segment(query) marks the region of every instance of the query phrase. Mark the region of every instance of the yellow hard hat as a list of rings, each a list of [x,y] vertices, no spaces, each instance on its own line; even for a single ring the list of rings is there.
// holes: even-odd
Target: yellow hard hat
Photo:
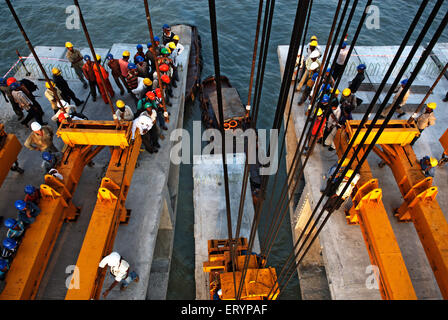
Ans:
[[[342,94],[344,94],[342,95],[346,97],[350,96],[351,92],[352,91],[348,88],[347,88],[345,89],[344,89]]]
[[[312,40],[314,41],[311,41],[309,45],[312,46],[317,47],[318,46],[318,42],[316,40]]]
[[[130,56],[130,52],[126,50],[127,51],[124,51],[122,55],[125,57],[129,57]]]
[[[96,58],[98,61],[101,60],[101,56],[97,54],[96,53]]]
[[[173,38],[173,40],[180,40],[179,36],[177,35],[176,34]]]
[[[168,45],[170,49],[176,49],[176,44],[173,42],[169,42]]]
[[[346,177],[350,178],[353,174],[355,172],[351,169],[349,169],[346,174]]]
[[[124,101],[120,100],[117,100],[116,102],[116,106],[119,108],[123,108],[125,105]]]
[[[337,88],[335,94],[336,96],[340,94],[340,92]],[[333,87],[331,90],[331,93],[333,93],[334,89]]]
[[[321,116],[323,112],[321,108],[319,108],[317,114],[317,116]]]
[[[51,87],[50,88],[50,83],[48,82],[47,81],[45,85],[46,87],[46,88],[50,89]],[[53,86],[54,88],[55,85],[53,81],[51,81],[51,83]]]
[[[56,67],[52,68],[52,73],[55,75],[60,75],[61,74],[61,70]]]
[[[73,46],[74,45],[70,42],[66,42],[65,45],[66,48],[72,48]]]
[[[438,160],[435,158],[431,157],[430,160],[430,162],[432,167],[436,167],[438,164]]]
[[[313,40],[317,41],[318,39],[314,34],[310,39],[312,42]]]
[[[432,103],[428,103],[427,106],[428,108],[433,110],[436,109],[437,105],[435,102],[430,102]]]
[[[146,86],[151,86],[153,82],[152,83],[151,79],[147,78],[145,78],[144,77],[143,82]]]

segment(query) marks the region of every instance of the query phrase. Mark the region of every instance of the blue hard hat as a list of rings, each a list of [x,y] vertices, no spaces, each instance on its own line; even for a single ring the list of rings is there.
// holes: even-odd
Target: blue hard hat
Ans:
[[[3,246],[8,249],[10,250],[14,250],[17,246],[17,242],[14,240],[10,238],[5,238],[3,241]]]
[[[17,200],[16,202],[15,200],[15,205],[16,209],[21,210],[25,209],[26,207],[26,202],[23,200]]]
[[[5,86],[7,85],[6,79],[4,78],[0,78],[0,85]]]
[[[89,61],[91,60],[91,57],[88,55],[84,55],[83,59],[84,57],[84,60]]]
[[[160,38],[157,36],[155,36],[154,39],[154,41],[156,41],[160,42]]]
[[[114,59],[113,55],[109,53],[110,54],[107,54],[106,58],[110,60]]]
[[[8,262],[4,259],[0,259],[0,269],[3,269],[8,266]]]
[[[340,48],[345,49],[347,45],[347,43],[346,42],[343,42],[342,47]]]
[[[402,86],[403,85],[406,85],[408,83],[408,79],[405,79],[401,81]]]
[[[135,47],[138,49],[143,49],[143,45],[139,44]]]
[[[168,24],[164,24],[162,28],[165,29],[170,29],[170,26]]]
[[[24,189],[24,191],[25,193],[30,195],[34,193],[36,190],[34,186],[30,185],[26,185]]]
[[[10,84],[10,86],[9,86],[11,90],[14,90],[19,88],[20,86],[21,85],[17,82],[13,82],[15,83]]]
[[[322,102],[324,103],[328,103],[330,99],[330,96],[326,94],[323,96]]]
[[[4,223],[7,228],[13,228],[17,223],[17,221],[16,220],[12,218],[7,218],[9,219],[6,219]]]
[[[312,81],[315,81],[318,77],[319,74],[317,72],[315,73],[314,73],[312,77]]]
[[[127,68],[130,69],[135,69],[138,67],[133,63],[129,63]]]
[[[150,42],[148,43],[147,44],[147,48],[150,48],[152,45],[152,43]]]
[[[330,73],[331,69],[331,67],[329,67],[326,71],[326,73]]]
[[[366,65],[365,64],[362,64],[358,65],[357,69],[360,70],[365,70],[366,69]]]
[[[44,160],[48,161],[52,160],[52,154],[50,152],[46,151],[45,150],[42,154],[43,161]]]
[[[136,59],[137,62],[140,63],[138,62],[143,62],[144,60],[145,59],[141,56],[137,56]]]

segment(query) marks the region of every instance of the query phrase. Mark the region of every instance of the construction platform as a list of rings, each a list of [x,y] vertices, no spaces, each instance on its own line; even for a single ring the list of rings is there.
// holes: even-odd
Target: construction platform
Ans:
[[[193,172],[194,186],[193,194],[194,208],[195,265],[196,300],[210,300],[209,274],[203,271],[203,262],[207,262],[209,258],[207,245],[209,240],[216,239],[228,239],[227,219],[222,158],[221,154],[211,155],[194,156]],[[232,221],[232,235],[235,236],[240,198],[242,187],[242,180],[244,172],[245,154],[241,153],[227,154],[227,161],[229,184],[230,202],[230,206]],[[249,239],[254,213],[254,209],[250,186],[248,183],[244,205],[244,212],[239,237],[245,237]],[[257,233],[252,251],[259,253],[260,249],[258,235]]]
[[[179,57],[179,81],[173,91],[172,106],[167,108],[171,114],[164,140],[159,140],[161,147],[158,153],[150,154],[145,151],[140,152],[125,206],[131,211],[129,223],[119,226],[113,250],[119,252],[139,275],[140,281],[131,285],[128,290],[121,292],[117,286],[106,299],[140,299],[166,299],[174,235],[178,188],[179,166],[170,162],[170,151],[174,142],[170,141],[170,133],[183,125],[185,91],[191,40],[191,27],[184,25],[175,25],[173,30],[180,38],[185,49]],[[85,167],[72,203],[81,207],[81,213],[77,221],[64,223],[58,236],[35,299],[65,299],[67,292],[67,286],[83,242],[97,198],[96,194],[109,163],[110,153],[108,148],[104,148],[94,159],[94,167]],[[65,59],[66,48],[38,46],[35,49],[50,77],[52,67],[57,66],[62,70],[62,74],[77,97],[86,102],[77,108],[78,112],[82,112],[91,120],[113,120],[110,108],[98,94],[96,102],[93,102],[88,89],[84,89],[70,65]],[[25,169],[25,173],[10,172],[4,182],[0,190],[0,208],[5,219],[18,216],[13,202],[24,197],[23,187],[28,184],[39,186],[44,182],[44,170],[41,166],[42,161],[40,153],[23,148],[18,158],[20,166]],[[26,77],[26,72],[19,62],[13,70],[17,79],[28,78],[38,85],[39,89],[35,94],[45,113],[44,120],[57,132],[56,123],[48,119],[54,114],[45,95],[45,82],[31,54],[25,62],[30,75]],[[10,105],[1,97],[0,106],[0,116],[7,132],[16,134],[22,145],[31,131],[20,125]],[[116,43],[110,49],[96,48],[95,50],[104,60],[109,52],[117,58],[121,58],[123,50],[129,50],[133,59],[138,44]],[[128,93],[121,96],[108,67],[105,66],[115,94],[111,101],[122,99],[135,113],[137,105]],[[107,271],[102,292],[113,282],[113,277]],[[63,146],[62,141],[55,137],[55,145],[61,150]],[[89,48],[80,48],[81,53],[91,55]],[[7,234],[4,225],[1,229],[2,238]],[[142,43],[147,44],[147,34],[143,34]]]
[[[303,299],[382,299],[377,287],[371,285],[372,274],[371,263],[359,225],[348,225],[343,207],[333,213],[306,257],[299,266],[298,271]],[[404,201],[391,170],[388,166],[379,169],[377,165],[381,160],[373,151],[368,158],[373,177],[378,179],[379,186],[383,191],[383,203],[418,299],[442,299],[442,295],[413,223],[399,223],[393,212]],[[384,46],[370,47],[356,46],[350,59],[339,86],[341,92],[356,75],[356,67],[361,63],[366,64],[365,79],[356,96],[364,102],[354,112],[353,117],[356,121],[361,119],[399,46]],[[304,186],[297,202],[290,206],[290,216],[293,240],[296,241],[314,207],[321,195],[320,189],[323,185],[323,177],[338,160],[336,153],[317,143],[304,171]],[[448,114],[445,109],[448,104],[441,102],[448,90],[448,79],[443,77],[427,101],[437,103],[439,107],[435,110],[436,124],[426,129],[413,147],[418,160],[427,155],[439,159],[444,151],[439,139],[447,128]],[[404,109],[408,114],[402,119],[408,119],[416,109],[448,60],[447,52],[448,43],[439,43],[435,48],[411,87],[411,94]],[[306,119],[304,108],[308,105],[298,106],[297,102],[302,93],[296,93],[292,106],[292,114],[286,138],[286,162],[289,169]],[[433,185],[438,187],[437,200],[447,220],[448,218],[448,167],[437,167]],[[281,75],[283,75],[289,46],[278,46],[278,55]],[[390,88],[411,47],[407,47],[388,82]],[[409,77],[424,47],[420,47],[403,78]],[[386,87],[377,103],[374,112],[386,96]],[[290,103],[289,100],[284,117],[286,122]],[[369,119],[373,119],[373,112]]]

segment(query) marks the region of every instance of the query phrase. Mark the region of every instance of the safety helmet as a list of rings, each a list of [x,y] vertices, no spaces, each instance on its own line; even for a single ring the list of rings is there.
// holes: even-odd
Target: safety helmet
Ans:
[[[24,192],[27,194],[31,195],[32,194],[36,191],[35,187],[31,185],[26,185],[24,188]]]
[[[431,102],[427,104],[427,108],[432,109],[432,110],[436,109],[437,105],[435,102]]]
[[[331,71],[331,67],[329,67],[328,69],[327,67],[326,73],[330,73]]]
[[[322,103],[328,103],[330,99],[330,96],[326,94],[323,96]]]
[[[101,56],[97,54],[96,53],[96,57],[97,61],[100,61],[101,60]]]
[[[6,86],[7,84],[7,83],[6,79],[2,77],[1,79],[0,77],[0,85],[2,86]]]
[[[147,78],[144,78],[143,81],[144,85],[149,86],[151,86],[153,82],[152,83],[151,79]]]
[[[164,24],[162,28],[165,29],[170,29],[170,26],[168,24]]]
[[[317,73],[314,73],[312,77],[312,81],[316,81],[316,80],[318,77],[319,73],[315,72]]]
[[[150,48],[152,45],[152,43],[150,42],[147,43],[147,48]]]
[[[114,57],[113,55],[109,53],[108,55],[107,53],[106,59],[107,59],[111,60],[115,58]]]
[[[135,47],[138,49],[143,49],[143,45],[139,44]]]
[[[161,70],[159,71],[166,72],[169,70],[169,66],[166,64],[161,64],[159,68]]]
[[[127,67],[127,68],[131,70],[131,69],[135,69],[138,67],[133,63],[129,63]]]
[[[125,102],[122,100],[117,100],[116,103],[117,108],[124,108],[125,106]]]
[[[343,95],[343,96],[347,97],[350,96],[351,92],[352,91],[348,88],[345,88],[342,93]]]
[[[320,107],[317,112],[317,116],[321,116],[323,113],[323,111]]]
[[[129,57],[130,56],[130,52],[126,50],[125,50],[122,55],[124,56],[122,57]]]
[[[10,250],[14,250],[17,246],[17,242],[14,240],[10,238],[5,238],[3,241],[3,246],[8,249]]]
[[[357,66],[357,70],[365,70],[366,69],[366,65],[365,64],[361,64]]]
[[[310,66],[310,70],[313,71],[318,69],[319,68],[319,64],[317,62],[313,62]]]
[[[26,202],[23,200],[17,200],[16,202],[15,200],[15,205],[16,209],[21,210],[25,209],[26,207]]]
[[[178,35],[175,35],[173,38],[173,40],[175,40],[179,41],[180,39]]]
[[[401,85],[406,85],[408,83],[408,79],[405,79],[401,81]]]
[[[17,224],[17,220],[16,220],[12,218],[7,218],[9,219],[6,219],[4,223],[7,228],[15,228],[13,227]]]
[[[8,262],[4,259],[0,259],[0,269],[2,270],[8,266]]]
[[[430,159],[430,163],[432,167],[436,167],[438,164],[438,160],[436,158],[432,157]]]
[[[311,58],[317,58],[321,55],[320,54],[318,50],[315,50],[311,52],[310,57]]]
[[[46,151],[45,150],[42,154],[43,161],[44,160],[48,161],[52,160],[52,154],[50,152]]]
[[[315,40],[316,42],[318,40],[317,36],[313,35],[310,39],[311,41]]]
[[[154,37],[154,42],[160,42],[160,38],[157,36]]]
[[[335,94],[337,97],[340,93],[340,92],[337,88]],[[334,87],[331,91],[332,94],[334,91]]]
[[[65,45],[66,48],[72,48],[73,46],[74,45],[70,42],[66,42]]]
[[[160,88],[157,88],[155,91],[156,95],[158,98],[162,98],[162,96]]]
[[[6,82],[9,87],[12,83],[16,83],[17,82],[16,78],[12,77],[10,77],[6,80],[8,81]]]
[[[162,48],[161,50],[161,54],[169,54],[169,50],[166,48]]]
[[[154,100],[155,98],[155,93],[151,91],[150,91],[146,93],[146,97],[151,100]]]
[[[144,107],[145,109],[150,108],[152,108],[152,104],[150,102],[146,102],[144,105]]]
[[[170,83],[170,79],[168,75],[162,75],[161,78],[162,82],[164,82],[168,84]]]
[[[112,253],[108,255],[107,264],[112,267],[117,266],[119,266],[121,257],[119,253],[115,252],[112,252]]]
[[[53,75],[59,75],[61,74],[61,70],[59,68],[55,67],[51,69],[53,70],[52,71]]]
[[[91,61],[91,57],[88,55],[84,55],[84,57],[83,57],[85,61]]]
[[[37,122],[33,122],[32,121],[31,126],[32,131],[38,131],[42,128],[40,124]]]
[[[175,48],[176,50],[176,44],[173,42],[169,42],[168,45],[169,48],[174,50]]]
[[[139,55],[139,57],[138,55],[135,59],[137,63],[143,62],[144,60],[144,58],[143,57]]]
[[[347,43],[345,42],[344,41],[341,48],[344,49],[347,47]]]
[[[45,86],[46,86],[47,89],[51,89],[50,82],[46,82]],[[52,80],[51,83],[53,86],[54,88],[55,84]]]
[[[315,47],[319,46],[318,45],[318,42],[315,40],[314,40],[310,42],[309,45]]]
[[[68,118],[68,114],[66,113],[60,113],[58,117],[58,121],[61,122],[67,118]]]
[[[21,85],[17,82],[14,82],[9,85],[9,86],[11,90],[15,90],[19,88],[20,86]]]
[[[353,174],[355,172],[351,169],[349,169],[346,174],[346,177],[350,178]]]

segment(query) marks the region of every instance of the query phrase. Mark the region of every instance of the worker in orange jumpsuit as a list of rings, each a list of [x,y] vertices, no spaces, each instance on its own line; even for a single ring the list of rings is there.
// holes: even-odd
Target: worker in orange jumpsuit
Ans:
[[[100,68],[106,87],[109,94],[110,98],[114,97],[114,91],[109,80],[109,75],[107,71],[101,65],[101,57],[97,54],[97,58],[99,65],[100,63]],[[97,83],[98,83],[100,93],[101,93],[103,101],[107,104],[108,102],[107,96],[103,85],[101,79],[100,73],[99,73],[97,65],[95,63],[94,67],[93,67]]]

